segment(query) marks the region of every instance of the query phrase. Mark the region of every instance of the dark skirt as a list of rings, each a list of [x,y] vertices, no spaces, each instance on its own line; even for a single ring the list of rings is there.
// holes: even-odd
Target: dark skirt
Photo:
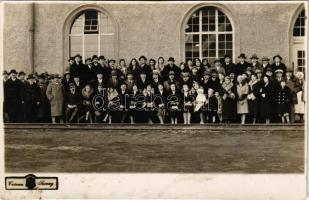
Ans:
[[[226,98],[225,100],[222,100],[222,119],[225,120],[234,120],[236,118],[237,112],[237,106],[236,101],[230,98]]]
[[[248,100],[249,112],[249,114],[253,117],[257,118],[259,114],[259,109],[260,109],[258,100],[256,99],[254,100]]]
[[[263,118],[271,118],[273,114],[273,106],[271,101],[269,100],[267,100],[261,99],[260,110],[260,117]]]
[[[285,104],[277,104],[276,107],[276,113],[280,115],[287,113],[290,113],[291,109],[291,105],[287,103]]]

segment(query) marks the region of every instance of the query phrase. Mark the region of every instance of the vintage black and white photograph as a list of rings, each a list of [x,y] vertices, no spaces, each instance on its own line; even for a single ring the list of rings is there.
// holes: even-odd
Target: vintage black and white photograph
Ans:
[[[306,169],[306,91],[308,15],[308,4],[304,1],[204,1],[179,2],[175,1],[114,1],[60,2],[38,1],[20,2],[9,1],[1,3],[2,65],[2,125],[4,134],[4,174],[17,174],[25,179],[22,188],[40,191],[39,177],[58,177],[56,173],[73,174],[93,173],[100,174],[163,174],[161,180],[164,184],[164,174],[182,174],[265,175],[300,176],[299,190],[285,190],[279,186],[273,196],[264,193],[249,199],[306,199],[306,193],[304,180]],[[251,196],[245,196],[239,191],[239,196],[230,194],[208,196],[200,191],[196,195],[192,192],[184,198],[223,199],[247,199]],[[20,189],[17,182],[21,179],[15,178],[6,189],[15,187]],[[59,178],[56,189],[61,189],[63,179]],[[66,193],[62,198],[77,198]],[[144,198],[159,198],[150,194]],[[293,184],[285,179],[282,184]],[[162,193],[161,198],[170,198]],[[279,198],[280,193],[288,196]],[[103,198],[111,196],[97,196]]]

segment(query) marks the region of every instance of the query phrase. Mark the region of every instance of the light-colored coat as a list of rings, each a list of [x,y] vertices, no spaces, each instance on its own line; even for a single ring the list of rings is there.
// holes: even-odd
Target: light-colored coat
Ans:
[[[247,114],[249,112],[248,109],[248,102],[247,98],[243,98],[242,100],[238,100],[237,103],[237,113],[240,114]],[[242,97],[244,95],[248,95],[249,91],[248,84],[243,84],[245,85],[238,84],[237,87],[237,93],[238,97]]]
[[[63,85],[60,83],[51,82],[47,87],[46,94],[47,97],[50,102],[51,110],[51,116],[53,117],[58,116],[62,116],[63,112],[63,108],[64,90]]]

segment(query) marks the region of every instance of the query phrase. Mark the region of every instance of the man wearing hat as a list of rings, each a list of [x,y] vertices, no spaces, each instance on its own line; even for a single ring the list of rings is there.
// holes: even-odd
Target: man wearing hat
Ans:
[[[83,63],[82,62],[82,56],[81,58],[80,54],[78,54],[74,56],[75,63],[71,65],[70,69],[69,71],[72,77],[76,76],[76,75],[80,77],[82,79],[83,79],[84,71],[85,71],[85,67]]]
[[[138,89],[143,90],[150,84],[150,81],[148,77],[147,76],[145,71],[141,71],[140,73],[141,73],[139,78],[136,83],[137,83],[137,85]]]
[[[68,60],[68,62],[67,66],[65,70],[68,71],[70,71],[71,66],[75,63],[74,57],[70,57]]]
[[[22,110],[23,112],[24,122],[29,123],[34,123],[38,122],[37,119],[37,113],[39,106],[41,103],[41,93],[40,88],[35,81],[35,77],[31,74],[29,74],[27,78],[28,84],[25,85],[22,90],[21,96],[23,109]]]
[[[49,123],[51,122],[50,109],[49,100],[47,99],[46,92],[47,86],[46,81],[47,77],[46,77],[45,73],[38,75],[38,83],[37,83],[40,89],[41,97],[40,95],[41,99],[40,104],[39,103],[37,114],[37,121],[40,123]]]
[[[65,104],[65,120],[67,123],[71,123],[75,121],[76,121],[76,117],[77,115],[81,104],[82,98],[80,93],[76,91],[76,87],[75,87],[74,83],[70,83],[69,86],[69,92],[65,94],[65,100],[64,98]]]
[[[274,76],[273,71],[271,67],[268,67],[266,70],[265,75],[269,77],[272,82],[274,78],[273,74]]]
[[[168,80],[164,81],[164,84],[163,85],[166,90],[169,91],[170,87],[171,84],[175,84],[176,88],[179,89],[179,83],[176,79],[176,75],[174,71],[170,71],[169,73]]]
[[[205,93],[207,93],[208,89],[210,88],[212,84],[210,79],[211,75],[211,71],[210,73],[207,69],[206,71],[205,69],[203,77],[201,84],[201,85],[203,88]]]
[[[5,69],[2,74],[3,82],[5,83],[9,78],[9,74]]]
[[[83,88],[85,85],[85,84],[81,79],[80,81],[80,77],[78,75],[74,75],[76,76],[73,76],[73,80],[72,82],[75,86],[76,87],[76,91],[81,94],[81,92]]]
[[[118,78],[117,72],[114,70],[112,70],[111,73],[111,77],[107,84],[108,88],[113,88],[117,90],[119,90],[121,82],[120,81]]]
[[[62,78],[61,82],[66,92],[69,92],[69,83],[72,82],[71,75],[70,77],[70,72],[68,71],[66,71],[63,76],[63,80]]]
[[[244,73],[245,69],[248,69],[246,68],[250,66],[250,65],[246,60],[247,58],[245,54],[243,53],[241,53],[238,57],[239,61],[236,65],[235,73],[238,75],[239,75],[243,73]]]
[[[25,80],[26,73],[24,71],[20,71],[18,74],[18,78],[21,82],[25,84],[26,82],[26,78]]]
[[[270,60],[267,56],[263,56],[262,59],[262,63],[261,67],[263,75],[267,74],[266,73],[266,69],[270,67],[271,67],[269,62]]]
[[[178,80],[180,76],[180,71],[179,67],[175,65],[175,59],[172,57],[171,56],[168,60],[168,64],[164,67],[161,73],[163,77],[164,82],[165,81],[169,79],[169,72],[172,71],[173,71],[175,75],[175,79]]]
[[[259,68],[260,69],[261,69],[261,65],[258,61],[259,59],[257,55],[255,54],[253,54],[250,59],[251,59],[251,66],[250,67],[254,70]]]
[[[17,78],[17,71],[14,69],[12,69],[9,74],[10,74],[10,78],[7,80],[5,85],[4,86],[4,109],[8,114],[9,122],[13,123],[17,123],[22,122],[22,113],[20,112],[22,107],[21,97],[21,93],[23,86],[22,82],[18,79]]]
[[[101,85],[105,88],[107,88],[107,81],[108,81],[101,71],[98,71],[96,77],[96,79],[90,83],[93,88],[95,89],[99,86],[97,85]]]
[[[225,70],[221,65],[221,61],[218,59],[217,58],[214,62],[214,68],[213,66],[210,70],[211,72],[215,71],[217,73],[221,73],[225,75]]]
[[[106,79],[107,80],[109,80],[111,75],[111,68],[109,67],[107,62],[106,61],[105,57],[101,55],[101,56],[98,57],[98,65],[97,72],[101,72]]]
[[[283,70],[284,75],[286,71],[286,66],[283,62],[282,64],[282,57],[278,54],[274,56],[273,59],[274,62],[271,66],[271,67],[275,72],[278,68],[279,69]]]
[[[96,75],[98,70],[92,63],[92,59],[91,58],[87,58],[85,62],[86,63],[85,66],[83,76],[82,80],[84,80],[84,82],[89,83],[95,80],[96,79]]]
[[[236,66],[233,62],[232,64],[232,59],[230,55],[225,55],[224,57],[224,61],[223,65],[222,65],[225,70],[226,74],[230,74],[232,72],[236,73]]]
[[[152,71],[150,66],[148,65],[147,65],[146,61],[147,63],[147,58],[144,56],[140,56],[139,61],[140,65],[138,67],[138,75],[141,75],[142,72],[146,74],[147,77],[150,77],[151,73],[151,71]]]

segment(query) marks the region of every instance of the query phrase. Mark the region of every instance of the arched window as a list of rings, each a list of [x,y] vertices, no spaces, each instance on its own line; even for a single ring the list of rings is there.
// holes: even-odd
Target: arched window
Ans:
[[[222,11],[215,7],[208,6],[199,9],[192,14],[187,22],[185,29],[185,56],[186,60],[198,58],[202,59],[207,58],[211,63],[217,58],[221,58],[227,54],[233,57],[233,28],[231,23],[229,19]]]
[[[69,37],[70,45],[70,56],[73,56],[77,54],[81,54],[84,59],[93,55],[103,55],[108,58],[114,58],[114,28],[112,20],[105,14],[101,12],[94,9],[89,9],[81,12],[76,18],[71,26]]]
[[[304,71],[306,63],[305,62],[306,58],[305,43],[305,35],[306,31],[305,26],[306,22],[305,21],[306,17],[305,14],[305,9],[302,9],[298,15],[295,21],[293,28],[293,34],[292,38],[293,44],[292,52],[293,56],[293,64],[294,70],[299,70]]]

